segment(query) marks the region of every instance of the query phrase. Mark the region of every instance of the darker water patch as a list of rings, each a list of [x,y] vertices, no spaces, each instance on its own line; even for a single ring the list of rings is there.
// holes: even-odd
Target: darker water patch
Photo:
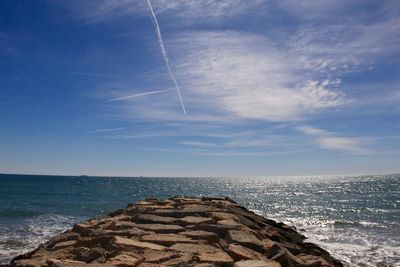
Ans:
[[[7,218],[26,218],[38,216],[44,214],[41,212],[29,210],[0,210],[0,217]]]

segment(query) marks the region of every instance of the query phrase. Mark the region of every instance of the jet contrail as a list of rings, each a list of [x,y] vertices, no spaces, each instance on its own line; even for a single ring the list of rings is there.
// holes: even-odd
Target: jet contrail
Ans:
[[[147,0],[147,4],[151,13],[152,20],[156,33],[160,48],[167,68],[170,75],[173,81],[181,103],[182,109],[184,114],[186,114],[186,110],[183,102],[178,84],[174,75],[170,67],[168,58],[165,47],[163,41],[158,21],[156,17],[150,1],[151,0]]]
[[[161,90],[148,92],[136,94],[123,97],[116,98],[110,99],[107,101],[111,102],[124,100],[138,97],[142,96],[155,94],[170,91],[175,89],[164,89],[166,90]]]

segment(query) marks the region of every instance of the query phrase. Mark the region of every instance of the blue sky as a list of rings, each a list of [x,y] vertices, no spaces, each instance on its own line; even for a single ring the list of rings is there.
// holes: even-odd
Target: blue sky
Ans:
[[[207,0],[152,0],[151,4],[157,17],[171,70],[177,81],[187,113],[183,112],[176,88],[167,68],[146,0],[122,1],[5,1],[0,3],[0,173],[72,174],[140,176],[256,176],[389,173],[400,172],[400,48],[400,1],[288,0]]]

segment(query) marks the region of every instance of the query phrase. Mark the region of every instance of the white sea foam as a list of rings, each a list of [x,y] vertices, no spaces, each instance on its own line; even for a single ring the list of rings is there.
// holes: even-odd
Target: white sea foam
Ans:
[[[279,217],[268,215],[268,217],[285,223],[303,230],[308,242],[315,243],[327,250],[335,257],[342,261],[346,267],[360,266],[358,267],[368,267],[382,266],[393,267],[400,266],[398,260],[400,257],[400,244],[399,240],[393,239],[387,236],[380,236],[381,230],[385,230],[386,227],[377,223],[365,221],[355,222],[345,220],[339,221],[331,220],[327,220],[317,216],[313,217]],[[257,213],[263,213],[258,210]]]
[[[2,226],[0,233],[0,264],[8,263],[12,258],[22,253],[28,252],[47,240],[69,228],[76,222],[83,220],[83,218],[68,216],[64,216],[52,214],[46,214],[27,219],[17,225],[13,224]]]

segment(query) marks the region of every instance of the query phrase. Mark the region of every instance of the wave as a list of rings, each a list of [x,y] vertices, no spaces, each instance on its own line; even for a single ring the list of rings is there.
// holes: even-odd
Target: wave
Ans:
[[[315,216],[311,217],[291,217],[278,218],[276,219],[293,226],[302,227],[313,227],[317,226],[321,228],[338,228],[336,229],[345,228],[358,228],[379,229],[385,229],[389,228],[390,223],[380,223],[368,221],[357,221],[341,219],[342,220],[336,219],[337,220],[332,219],[328,219],[321,216]]]
[[[294,216],[290,217],[283,215],[282,217],[263,214],[272,219],[297,227],[298,230],[303,231],[309,242],[315,243],[327,250],[335,257],[341,260],[346,267],[354,266],[365,267],[381,266],[394,267],[400,267],[399,263],[400,255],[400,239],[390,236],[392,229],[388,229],[387,225],[377,223],[368,221],[334,220],[330,220],[321,216],[305,217]],[[256,212],[262,214],[258,209]]]
[[[25,219],[16,224],[14,223],[6,225],[1,225],[0,232],[0,264],[8,263],[13,257],[31,250],[37,247],[41,243],[71,227],[76,222],[84,220],[86,218],[53,214],[43,214]]]
[[[372,245],[367,246],[354,244],[342,243],[328,243],[315,241],[315,242],[331,252],[332,255],[342,261],[346,267],[355,266],[373,267],[378,266],[382,266],[393,267],[400,266],[398,259],[400,258],[400,246],[394,246]]]

